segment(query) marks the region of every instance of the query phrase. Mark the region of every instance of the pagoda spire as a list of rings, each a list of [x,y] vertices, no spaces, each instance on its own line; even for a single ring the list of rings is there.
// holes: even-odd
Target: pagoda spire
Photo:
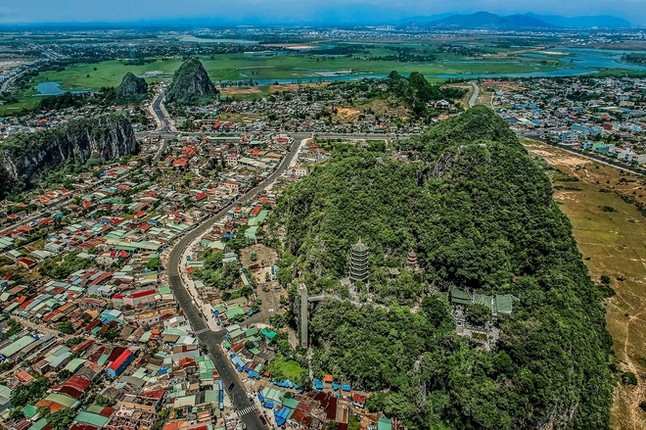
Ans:
[[[368,279],[369,272],[368,265],[368,248],[360,239],[356,244],[352,246],[351,251],[350,270],[349,277],[351,282],[354,283],[359,281],[366,282]]]

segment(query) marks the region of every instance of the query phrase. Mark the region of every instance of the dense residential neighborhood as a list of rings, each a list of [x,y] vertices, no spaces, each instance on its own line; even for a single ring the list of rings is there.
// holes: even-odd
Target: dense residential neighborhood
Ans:
[[[646,164],[646,144],[644,129],[644,123],[646,115],[646,101],[644,97],[646,83],[645,79],[581,78],[563,78],[558,80],[550,79],[541,79],[505,81],[485,81],[481,84],[492,93],[492,104],[500,115],[509,122],[511,126],[522,134],[532,134],[560,145],[609,157],[629,165],[641,166]]]
[[[168,285],[164,267],[170,245],[195,225],[226,206],[270,175],[294,143],[292,136],[267,134],[217,135],[188,133],[169,136],[154,131],[144,135],[141,155],[106,165],[98,164],[65,179],[65,187],[33,192],[31,204],[2,201],[6,215],[0,241],[4,262],[18,271],[2,273],[3,338],[0,348],[4,373],[1,396],[4,419],[14,428],[36,429],[47,428],[50,415],[75,410],[67,420],[72,429],[154,428],[175,429],[201,428],[204,422],[219,428],[234,428],[239,424],[228,393],[214,365],[178,306]],[[327,159],[327,151],[304,139],[295,158],[272,187],[255,196],[253,200],[233,206],[199,241],[184,261],[188,285],[214,331],[227,327],[222,347],[244,378],[248,394],[267,422],[317,429],[331,418],[347,429],[351,409],[365,412],[365,395],[331,379],[324,385],[316,378],[312,392],[303,393],[301,369],[296,375],[300,381],[290,381],[272,361],[281,354],[274,338],[282,337],[267,324],[272,316],[284,313],[287,293],[278,283],[276,252],[260,245],[266,220],[282,188],[307,175],[309,169]],[[392,428],[389,419],[373,417],[379,428]],[[16,393],[26,390],[31,394],[17,404]],[[230,271],[222,280],[216,273],[225,269]]]

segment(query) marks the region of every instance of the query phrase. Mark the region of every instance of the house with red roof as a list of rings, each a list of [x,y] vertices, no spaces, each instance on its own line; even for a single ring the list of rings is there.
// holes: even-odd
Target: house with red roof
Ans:
[[[91,385],[91,381],[85,378],[79,376],[73,375],[58,389],[59,393],[67,394],[69,396],[75,399],[79,399]]]
[[[147,304],[155,302],[157,299],[157,294],[158,294],[156,289],[147,289],[132,293],[123,295],[119,293],[115,294],[112,298],[113,305],[117,308],[124,306],[129,306],[136,307]]]
[[[27,269],[30,269],[36,266],[37,262],[35,260],[28,257],[19,257],[17,261],[20,266]]]
[[[112,377],[115,378],[121,374],[134,359],[135,357],[134,353],[130,349],[125,349],[111,364],[106,370],[107,374]]]

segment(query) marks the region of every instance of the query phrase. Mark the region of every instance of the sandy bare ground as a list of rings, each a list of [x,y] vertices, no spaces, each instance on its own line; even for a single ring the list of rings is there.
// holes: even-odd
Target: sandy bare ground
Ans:
[[[580,190],[555,190],[554,197],[561,205],[562,210],[570,219],[577,244],[593,277],[598,281],[602,274],[610,276],[616,295],[607,300],[606,323],[613,340],[615,359],[620,372],[631,372],[638,376],[638,386],[627,386],[617,383],[612,410],[612,428],[620,430],[646,430],[646,413],[640,409],[639,403],[646,400],[646,220],[639,212],[636,205],[622,200],[628,197],[642,203],[646,197],[644,179],[566,152],[550,146],[534,142],[525,142],[526,149],[566,175],[578,178],[578,182],[560,182],[561,186],[567,183]],[[614,211],[606,212],[600,208],[611,206]]]
[[[343,120],[350,120],[354,118],[359,115],[360,115],[361,111],[351,108],[338,107],[337,110],[337,115]]]
[[[324,82],[322,83],[314,83],[292,84],[282,84],[265,86],[243,87],[223,87],[219,89],[223,95],[230,96],[240,95],[261,94],[269,93],[269,94],[286,91],[292,91],[301,87],[322,86],[328,84]]]

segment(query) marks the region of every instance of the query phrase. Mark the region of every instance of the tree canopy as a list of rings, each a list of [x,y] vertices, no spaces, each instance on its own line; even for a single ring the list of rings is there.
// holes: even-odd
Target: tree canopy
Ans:
[[[409,154],[409,162],[397,161],[382,149],[338,145],[329,162],[312,170],[312,174],[290,187],[280,200],[274,221],[285,227],[284,272],[298,274],[313,292],[340,289],[338,279],[348,275],[350,247],[360,238],[369,248],[370,290],[375,302],[389,305],[358,307],[346,301],[328,301],[316,306],[310,323],[314,370],[329,373],[375,393],[368,405],[404,420],[410,429],[446,428],[451,429],[607,429],[613,387],[607,359],[611,345],[605,326],[602,298],[589,276],[571,234],[571,225],[552,199],[550,183],[539,165],[532,159],[503,121],[487,108],[478,107],[430,129],[426,134],[399,147]],[[510,293],[519,299],[511,315],[497,318],[501,336],[494,350],[489,353],[472,347],[465,338],[455,335],[445,292],[453,286],[488,294]],[[425,274],[407,274],[403,268],[408,251],[414,250]],[[383,273],[389,267],[399,267],[402,273],[393,279]],[[481,323],[482,309],[473,308],[474,316]]]

